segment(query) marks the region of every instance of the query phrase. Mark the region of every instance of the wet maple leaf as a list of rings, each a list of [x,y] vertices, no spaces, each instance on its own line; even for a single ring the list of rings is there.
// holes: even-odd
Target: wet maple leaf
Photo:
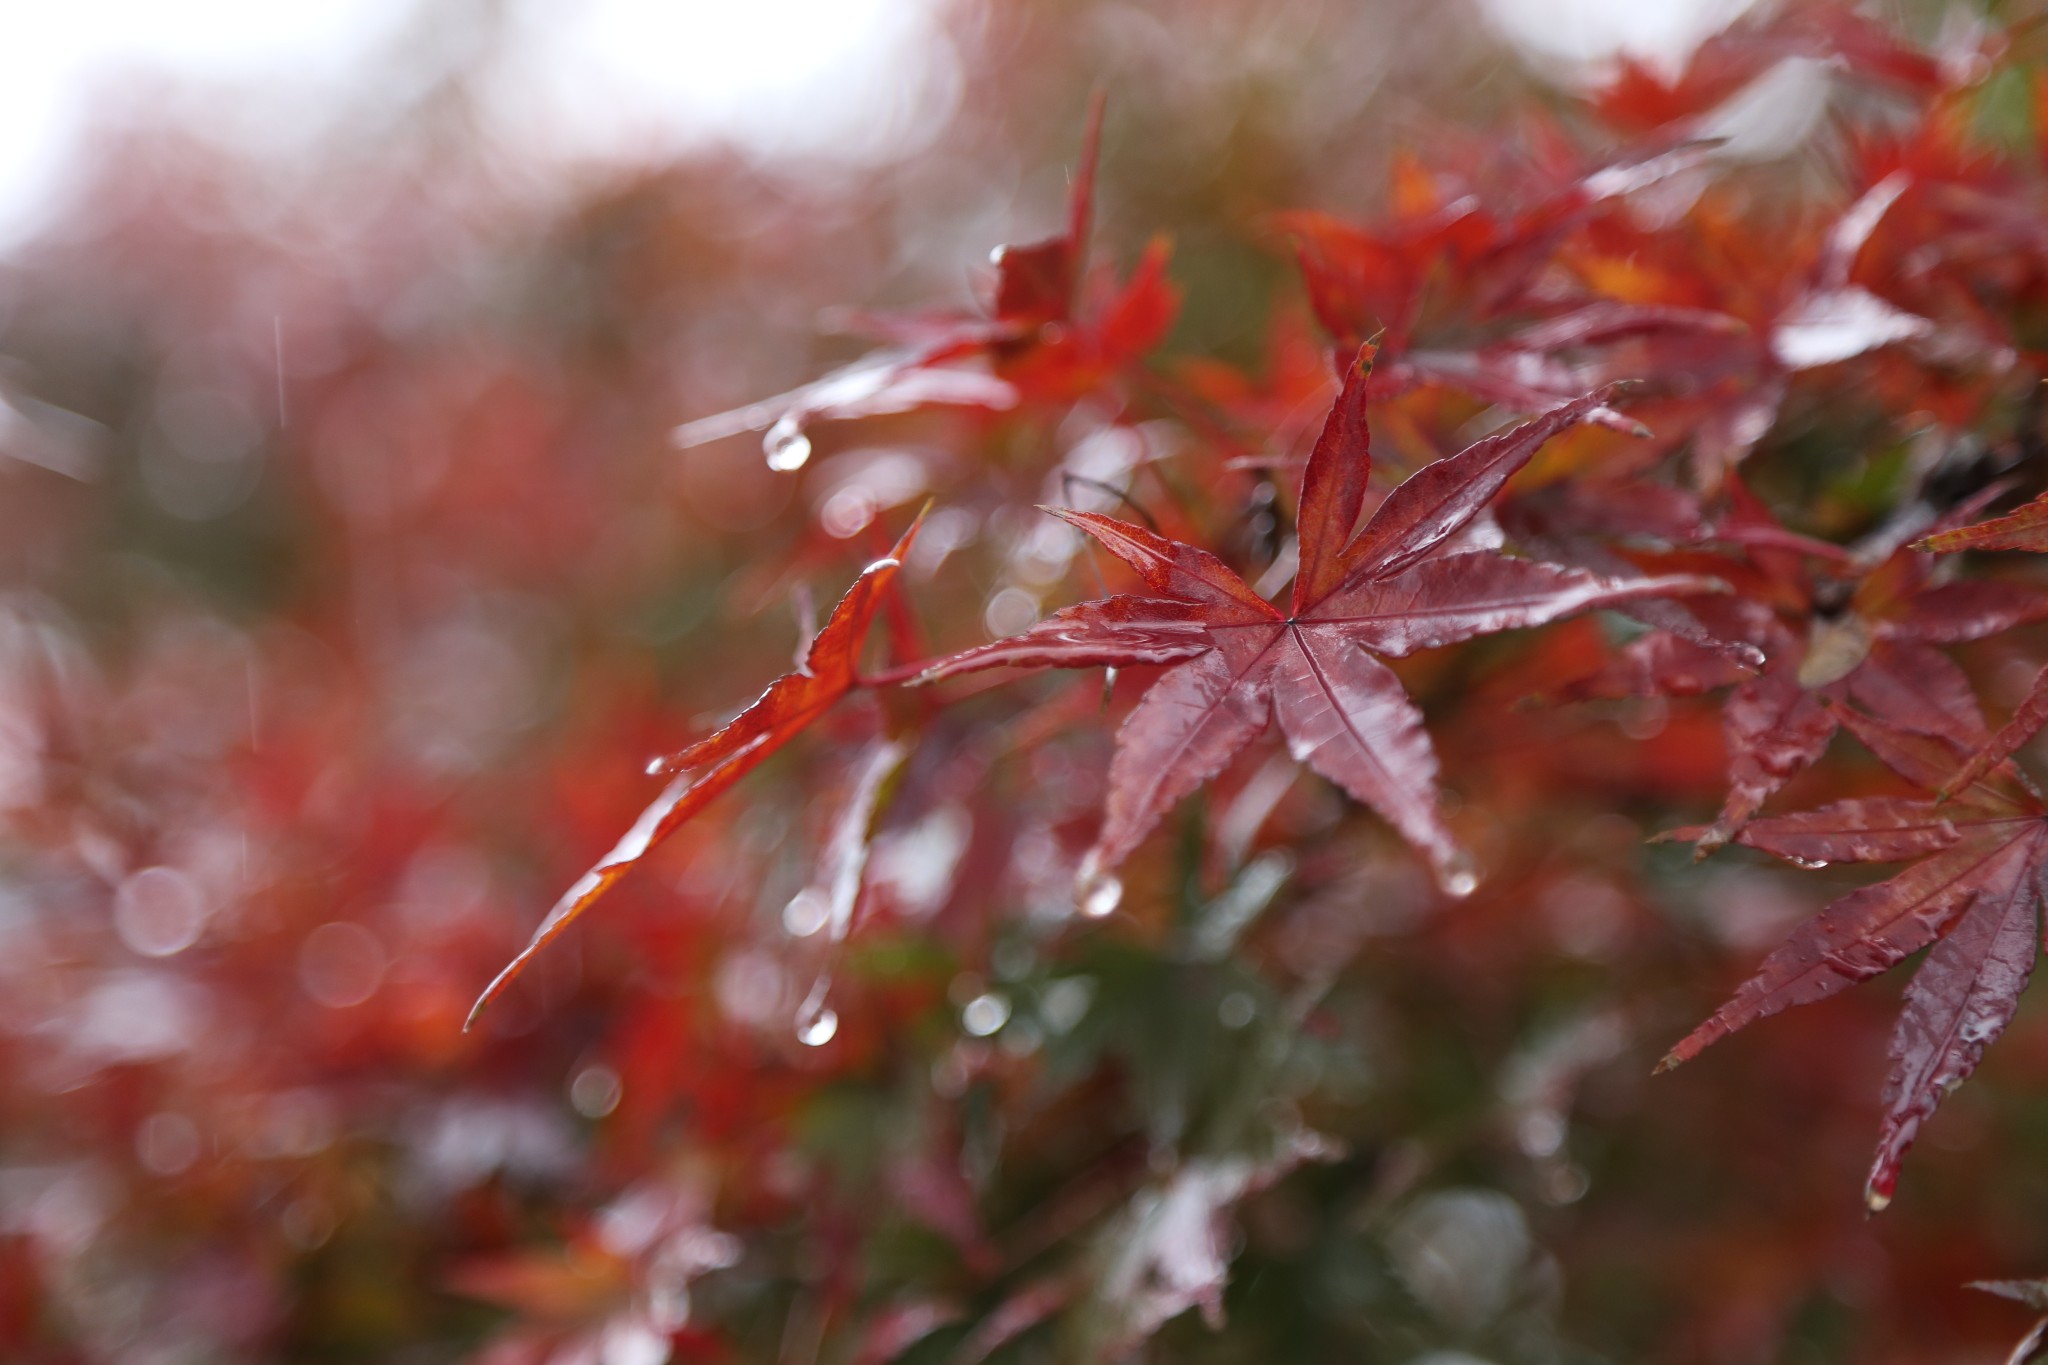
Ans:
[[[1926,98],[1968,80],[1970,51],[1956,44],[1947,53],[1931,54],[1911,46],[1879,22],[1847,10],[1805,6],[1761,22],[1740,22],[1700,43],[1680,70],[1670,71],[1633,56],[1620,57],[1614,75],[1587,100],[1592,110],[1611,126],[1639,134],[1681,125],[1687,133],[1706,132],[1735,96],[1789,58],[1830,62],[1852,79]]]
[[[1916,543],[1916,548],[1937,553],[1951,553],[1969,550],[1997,551],[2010,550],[2048,552],[2048,493],[2009,513],[1974,525],[1947,530],[1925,537]]]
[[[1376,381],[1384,391],[1417,382],[1417,369],[1450,369],[1449,383],[1465,377],[1522,395],[1517,404],[1536,409],[1569,395],[1550,395],[1547,403],[1529,403],[1531,385],[1511,372],[1517,367],[1502,360],[1487,366],[1409,349],[1429,297],[1437,311],[1464,319],[1497,317],[1535,306],[1551,317],[1536,327],[1563,327],[1560,336],[1536,339],[1552,346],[1583,340],[1621,321],[1611,311],[1561,323],[1554,301],[1539,300],[1538,276],[1563,237],[1598,208],[1697,164],[1705,149],[1683,146],[1606,165],[1574,179],[1520,211],[1497,212],[1470,194],[1450,196],[1433,187],[1409,188],[1397,195],[1397,216],[1370,226],[1355,226],[1325,214],[1305,211],[1282,214],[1277,225],[1292,241],[1312,309],[1325,330],[1340,346],[1351,347],[1383,328],[1388,344]],[[1699,319],[1684,309],[1651,310],[1631,319],[1625,327],[1684,326]]]
[[[1390,398],[1403,389],[1427,383],[1444,385],[1514,410],[1532,411],[1556,404],[1609,377],[1609,366],[1576,360],[1574,356],[1595,356],[1598,349],[1631,339],[1660,335],[1740,338],[1749,330],[1740,319],[1714,310],[1596,300],[1513,331],[1498,340],[1470,349],[1417,349],[1390,371],[1379,395]],[[1601,419],[1624,430],[1631,424],[1611,413]]]
[[[1728,653],[1664,630],[1633,641],[1604,673],[1571,690],[1577,695],[1688,696],[1732,684],[1722,715],[1729,756],[1730,791],[1715,822],[1698,835],[1702,857],[1733,837],[1778,790],[1822,755],[1838,729],[1839,703],[1852,699],[1887,721],[1968,743],[1982,731],[1983,721],[1963,671],[1937,647],[1984,638],[2048,615],[2048,595],[2017,585],[1979,581],[1935,582],[1930,558],[1905,547],[1867,559],[1831,544],[1798,535],[1779,524],[1739,483],[1729,483],[1733,509],[1705,535],[1742,548],[1740,564],[1681,553],[1670,558],[1673,567],[1725,576],[1737,593],[1687,605],[1708,638],[1742,642],[1761,652],[1765,665],[1753,673]]]
[[[1812,1003],[1882,973],[1913,953],[1934,945],[1910,985],[1891,1044],[1885,1115],[1865,1194],[1871,1209],[1882,1210],[1893,1198],[1902,1157],[1940,1101],[1975,1070],[1984,1049],[2009,1023],[2034,962],[2042,897],[2048,890],[2048,807],[2033,784],[2006,757],[2048,717],[2048,689],[2037,683],[2034,695],[2006,729],[1976,746],[1892,725],[1844,708],[1840,719],[1887,765],[1924,789],[1950,791],[1948,800],[1883,797],[1848,799],[1813,811],[1752,821],[1736,838],[1803,867],[1840,862],[1914,862],[1903,873],[1833,901],[1771,954],[1725,1005],[1672,1049],[1658,1069],[1669,1070],[1740,1027],[1794,1005]]]
[[[718,731],[656,765],[673,776],[613,849],[566,891],[548,913],[525,948],[494,979],[476,1001],[465,1024],[466,1031],[533,958],[584,913],[653,848],[723,792],[809,726],[861,682],[857,663],[870,626],[923,521],[921,514],[886,557],[865,567],[808,646],[799,668],[777,679],[758,699]]]
[[[1066,608],[1019,635],[952,656],[926,672],[929,680],[997,666],[1068,667],[1175,664],[1145,695],[1118,732],[1103,830],[1081,866],[1082,906],[1096,914],[1113,909],[1121,890],[1111,873],[1178,800],[1197,789],[1276,718],[1294,755],[1378,813],[1429,859],[1446,890],[1469,893],[1476,878],[1438,813],[1436,757],[1418,709],[1381,660],[1644,597],[1718,590],[1714,581],[1692,576],[1617,579],[1486,550],[1457,549],[1453,541],[1545,440],[1602,408],[1607,394],[1590,394],[1425,467],[1392,491],[1354,537],[1371,470],[1366,416],[1371,352],[1367,347],[1348,374],[1303,472],[1298,511],[1299,565],[1286,611],[1268,602],[1211,553],[1097,513],[1054,510],[1132,567],[1157,596],[1114,596]]]
[[[997,277],[986,316],[949,312],[906,316],[846,314],[847,328],[891,346],[811,383],[757,403],[683,424],[672,433],[676,445],[688,447],[749,431],[761,431],[769,464],[783,470],[801,467],[812,450],[807,429],[817,421],[851,419],[946,405],[1006,411],[1026,398],[1061,399],[1084,395],[1142,358],[1161,342],[1179,312],[1180,294],[1165,274],[1170,251],[1165,238],[1151,240],[1124,285],[1090,290],[1086,262],[1104,104],[1099,96],[1093,105],[1070,195],[1067,225],[1060,234],[1042,241],[1001,246],[992,254]]]
[[[1895,171],[1865,188],[1821,234],[1806,264],[1785,272],[1771,261],[1759,277],[1721,281],[1721,305],[1747,325],[1742,327],[1669,329],[1656,340],[1649,367],[1694,409],[1692,464],[1695,481],[1703,492],[1713,492],[1771,430],[1796,375],[1906,342],[1934,342],[1943,336],[1936,324],[1853,282],[1857,261],[1881,221],[1913,184],[1910,175]],[[1689,293],[1701,282],[1697,252],[1716,249],[1712,240],[1683,244],[1689,258],[1670,284]],[[1781,254],[1795,263],[1806,253],[1797,247]]]
[[[1660,428],[1689,438],[1695,483],[1708,494],[1769,434],[1788,394],[1803,375],[1907,344],[1928,360],[1988,377],[2009,368],[2011,342],[1959,290],[1930,288],[1921,256],[1902,261],[1895,230],[1888,249],[1865,262],[1870,241],[1900,205],[1917,214],[1945,196],[1907,167],[1885,162],[1829,223],[1760,239],[1725,196],[1710,197],[1679,231],[1645,232],[1613,215],[1591,220],[1559,246],[1558,260],[1587,293],[1570,290],[1568,309],[1546,301],[1546,321],[1444,349],[1414,351],[1404,375],[1502,402],[1519,386],[1535,393],[1583,390],[1624,375],[1644,377],[1662,404]],[[1462,313],[1455,313],[1467,338],[1472,330]]]
[[[1708,492],[1770,431],[1794,375],[1911,340],[1992,355],[1997,346],[1955,335],[1851,281],[1857,259],[1881,221],[1914,181],[1898,170],[1870,184],[1809,247],[1770,253],[1757,276],[1729,282],[1704,265],[1727,243],[1665,234],[1664,244],[1631,231],[1600,249],[1581,239],[1602,206],[1702,163],[1711,148],[1686,142],[1654,155],[1622,160],[1577,178],[1523,212],[1495,214],[1470,195],[1367,229],[1308,212],[1285,216],[1316,317],[1333,339],[1351,346],[1379,325],[1388,332],[1388,350],[1376,382],[1382,398],[1421,384],[1443,385],[1516,411],[1539,411],[1615,379],[1646,374],[1689,415],[1696,480]],[[1630,274],[1639,253],[1651,259],[1674,243],[1683,250],[1658,285],[1627,296],[1605,296],[1602,276]],[[1592,292],[1561,290],[1543,268],[1568,255]],[[1452,318],[1452,346],[1425,343]],[[1470,342],[1474,324],[1499,324],[1487,339]]]
[[[2039,1312],[2048,1313],[2048,1281],[2032,1279],[2028,1280],[1974,1281],[1968,1287],[2019,1302]],[[2039,1352],[2048,1341],[2048,1315],[2037,1320],[2029,1331],[2006,1357],[2007,1365],[2023,1365],[2041,1358]]]

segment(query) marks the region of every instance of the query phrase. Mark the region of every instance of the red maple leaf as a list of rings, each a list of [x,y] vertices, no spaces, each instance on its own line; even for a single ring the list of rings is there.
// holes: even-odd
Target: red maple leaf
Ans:
[[[1812,244],[1801,241],[1758,261],[1761,272],[1720,289],[1707,289],[1703,258],[1726,243],[1610,226],[1605,237],[1592,231],[1594,218],[1609,202],[1700,163],[1708,148],[1684,143],[1656,155],[1625,159],[1581,177],[1520,214],[1495,214],[1469,195],[1388,225],[1361,229],[1315,213],[1287,215],[1313,311],[1339,345],[1352,344],[1382,324],[1389,337],[1376,395],[1387,398],[1420,384],[1443,385],[1516,410],[1536,412],[1617,378],[1645,377],[1692,429],[1695,477],[1710,492],[1771,428],[1794,375],[1909,340],[1994,358],[1998,344],[1943,328],[1852,281],[1857,263],[1878,224],[1913,184],[1910,174],[1894,171],[1868,186]],[[1634,278],[1633,261],[1676,251],[1669,272],[1649,271],[1626,298],[1556,285],[1550,274],[1567,240],[1606,241],[1582,266],[1605,261],[1610,286]],[[1447,330],[1449,345],[1425,343]],[[1475,323],[1493,334],[1473,341]],[[1595,417],[1619,426],[1615,413]]]
[[[1397,188],[1398,214],[1391,220],[1361,228],[1315,211],[1284,214],[1277,225],[1291,237],[1312,309],[1326,332],[1343,348],[1383,331],[1387,343],[1376,381],[1382,398],[1423,382],[1442,382],[1519,410],[1539,412],[1587,389],[1571,382],[1571,368],[1551,354],[1564,348],[1594,346],[1643,332],[1741,327],[1721,314],[1679,307],[1637,307],[1600,299],[1559,301],[1539,296],[1538,282],[1561,240],[1600,207],[1694,165],[1705,155],[1700,146],[1680,146],[1660,153],[1624,159],[1570,180],[1521,211],[1497,211],[1469,193],[1452,197],[1408,168]],[[1489,349],[1437,351],[1416,348],[1415,338],[1443,316],[1469,321],[1515,318],[1532,310],[1543,316]]]
[[[1057,400],[1085,395],[1157,347],[1177,316],[1181,295],[1165,275],[1170,249],[1164,237],[1152,240],[1121,287],[1087,275],[1087,252],[1104,104],[1099,96],[1091,110],[1063,233],[1039,242],[999,246],[993,254],[996,276],[987,316],[953,312],[907,315],[842,314],[847,328],[891,347],[779,396],[684,424],[674,431],[675,444],[688,447],[748,431],[762,431],[770,463],[781,470],[799,467],[811,451],[807,430],[814,422],[898,413],[935,405],[1007,410],[1023,399]]]
[[[1394,657],[1647,596],[1719,590],[1721,584],[1693,576],[1618,579],[1479,549],[1460,549],[1453,540],[1547,439],[1604,407],[1605,394],[1590,394],[1424,467],[1390,493],[1354,537],[1351,532],[1366,502],[1370,460],[1366,415],[1371,353],[1368,346],[1348,375],[1303,471],[1298,510],[1299,565],[1286,611],[1264,600],[1216,555],[1094,512],[1054,511],[1130,565],[1157,596],[1111,596],[1061,610],[1020,635],[960,653],[926,671],[929,680],[997,666],[1068,667],[1175,664],[1145,695],[1118,732],[1104,826],[1081,869],[1081,904],[1096,914],[1113,909],[1121,890],[1111,873],[1173,804],[1203,784],[1276,718],[1294,755],[1388,820],[1430,862],[1447,891],[1469,893],[1476,879],[1438,813],[1436,757],[1418,709],[1380,656]]]
[[[1738,1028],[1791,1006],[1820,1000],[1887,970],[1914,952],[1934,946],[1906,991],[1904,1008],[1891,1042],[1885,1113],[1865,1196],[1874,1212],[1891,1202],[1902,1157],[1941,1100],[1973,1072],[1985,1048],[2009,1023],[2034,963],[2042,897],[2048,889],[2048,808],[2037,789],[2006,757],[2048,719],[2048,671],[1999,735],[1970,744],[1898,727],[1844,708],[1840,719],[1890,767],[1923,788],[1950,793],[1931,800],[1887,796],[1846,800],[1810,812],[1753,820],[1736,838],[1799,865],[1917,860],[1902,873],[1831,902],[1770,955],[1722,1008],[1674,1047],[1658,1068],[1667,1071]]]
[[[1760,260],[1761,271],[1711,292],[1713,306],[1741,321],[1742,326],[1687,326],[1645,330],[1646,351],[1628,361],[1651,376],[1654,389],[1672,396],[1674,413],[1690,414],[1693,477],[1703,491],[1712,492],[1770,431],[1796,376],[1905,342],[1939,343],[1945,333],[1933,322],[1854,282],[1858,262],[1881,221],[1913,184],[1909,175],[1893,172],[1865,188],[1812,243],[1800,242],[1778,260]],[[1685,264],[1671,282],[1689,293],[1700,283],[1699,254],[1713,243],[1672,236],[1666,239]],[[1637,311],[1652,311],[1654,298],[1635,300]],[[1602,377],[1598,370],[1584,370],[1589,381]]]
[[[1840,7],[1808,7],[1777,15],[1764,22],[1738,22],[1700,44],[1681,70],[1669,71],[1625,54],[1605,86],[1588,96],[1593,111],[1613,127],[1636,133],[1677,130],[1688,136],[1710,133],[1714,114],[1743,89],[1789,58],[1827,61],[1854,80],[1925,98],[1933,98],[1968,77],[1970,52],[1957,45],[1947,54],[1933,54],[1918,50],[1874,20]]]
[[[921,515],[884,558],[866,566],[809,645],[798,668],[774,681],[759,698],[718,731],[656,765],[672,775],[666,786],[611,851],[559,898],[524,949],[495,978],[476,1001],[465,1025],[466,1031],[533,958],[584,913],[653,848],[714,799],[809,726],[863,681],[857,667],[869,627],[915,538]]]
[[[1952,553],[1967,550],[1999,551],[2008,550],[2048,552],[2048,493],[2011,512],[1974,525],[1942,531],[1925,537],[1915,543],[1915,548],[1940,553]]]
[[[1743,548],[1744,563],[1681,553],[1668,558],[1673,567],[1723,576],[1737,593],[1689,605],[1708,637],[1753,645],[1766,661],[1753,675],[1729,654],[1662,630],[1627,645],[1615,665],[1573,690],[1579,695],[1686,696],[1733,683],[1722,714],[1729,757],[1730,790],[1717,821],[1698,835],[1703,857],[1738,833],[1774,793],[1823,754],[1838,728],[1839,703],[1853,699],[1888,722],[1969,743],[1984,727],[1966,677],[1937,646],[1981,639],[2048,614],[2048,596],[2018,585],[1980,581],[1936,582],[1930,557],[1902,547],[1869,559],[1787,530],[1737,482],[1731,481],[1732,510],[1706,535]]]

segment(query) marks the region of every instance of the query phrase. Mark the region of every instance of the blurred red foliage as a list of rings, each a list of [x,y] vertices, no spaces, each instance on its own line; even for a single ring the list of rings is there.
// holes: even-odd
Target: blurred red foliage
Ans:
[[[2029,759],[2048,600],[2039,550],[2046,266],[2040,27],[1885,25],[1832,3],[1789,4],[1709,40],[1682,70],[1627,61],[1579,91],[1524,78],[1438,7],[1307,5],[1284,20],[1222,5],[1083,0],[947,11],[962,101],[913,157],[869,169],[753,161],[721,149],[539,190],[477,145],[477,69],[400,100],[383,146],[287,169],[173,124],[110,134],[78,202],[6,267],[0,305],[0,817],[0,1356],[10,1361],[361,1360],[532,1362],[1107,1360],[1893,1362],[1986,1358],[2027,1334],[2027,1310],[1965,1288],[2048,1269],[2044,1021],[2022,996],[2044,895]],[[1821,82],[1826,115],[1793,146],[1758,154],[1740,110],[1784,80]],[[1791,1003],[1805,1004],[1665,1079],[1650,1064],[1699,1017],[1674,1058]],[[1004,233],[978,308],[938,299]],[[1929,946],[1902,1005],[1869,979]],[[1916,858],[1891,882],[1819,864]],[[1883,1143],[1865,1219],[1858,1169],[1880,1123]],[[808,341],[821,314],[879,347]],[[1701,854],[1646,838],[1694,819]]]

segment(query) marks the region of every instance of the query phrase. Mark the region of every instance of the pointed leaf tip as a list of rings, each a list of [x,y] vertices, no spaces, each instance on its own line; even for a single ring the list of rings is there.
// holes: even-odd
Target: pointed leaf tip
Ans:
[[[936,503],[936,498],[927,496],[887,557],[898,565],[906,563],[924,522]]]
[[[2048,721],[2048,668],[2044,668],[2032,683],[2029,691],[2006,724],[1998,732],[1971,754],[1957,771],[1942,783],[1936,794],[1937,803],[1949,801],[1952,794],[1964,791],[1984,779],[2039,733]]]
[[[868,565],[846,591],[804,653],[802,665],[772,682],[756,701],[714,734],[663,765],[675,774],[608,853],[557,900],[526,945],[490,983],[471,1010],[463,1030],[468,1032],[491,1002],[522,972],[528,963],[574,923],[651,850],[704,807],[810,725],[860,682],[855,662],[885,589],[910,551],[930,503],[926,503],[887,556]]]
[[[1971,1281],[1965,1287],[2006,1298],[2023,1304],[2038,1311],[2048,1312],[2048,1280],[2030,1279],[2031,1280]]]

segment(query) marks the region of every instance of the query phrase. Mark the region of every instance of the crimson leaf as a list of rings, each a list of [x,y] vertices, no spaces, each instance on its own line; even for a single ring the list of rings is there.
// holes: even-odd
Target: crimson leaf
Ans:
[[[1889,1050],[1892,1064],[1878,1146],[1866,1186],[1867,1205],[1876,1212],[1891,1202],[1904,1154],[1943,1097],[1975,1070],[1984,1049],[2009,1023],[2034,963],[2041,901],[2048,878],[2048,807],[2009,761],[2011,735],[1992,739],[1977,756],[1950,737],[1905,730],[1845,709],[1840,717],[1885,763],[1921,786],[1952,790],[1951,800],[1877,798],[1844,801],[1810,812],[1754,820],[1737,835],[1740,841],[1807,867],[1835,862],[1916,861],[1891,879],[1859,889],[1829,904],[1772,952],[1726,1004],[1673,1048],[1658,1069],[1675,1067],[1734,1030],[1788,1007],[1817,1001],[1883,972],[1922,948],[1933,947],[1909,986]],[[2022,724],[2041,722],[2031,710]]]
[[[1647,596],[1716,591],[1719,583],[1691,576],[1619,579],[1482,550],[1444,549],[1549,437],[1603,409],[1606,394],[1590,394],[1425,467],[1392,491],[1354,537],[1371,470],[1366,413],[1372,353],[1368,346],[1351,369],[1303,472],[1298,515],[1300,559],[1287,611],[1265,601],[1215,555],[1134,525],[1089,512],[1055,511],[1135,569],[1154,595],[1111,597],[1064,609],[1021,635],[955,655],[926,671],[931,680],[996,666],[1174,665],[1144,696],[1118,732],[1103,829],[1081,868],[1083,908],[1107,914],[1122,892],[1111,873],[1174,804],[1214,775],[1276,719],[1294,755],[1378,813],[1429,859],[1441,884],[1456,895],[1471,891],[1476,879],[1438,813],[1436,757],[1419,711],[1380,656],[1394,657]]]
[[[611,851],[569,888],[549,911],[527,945],[485,989],[468,1015],[465,1031],[540,951],[594,904],[654,846],[815,721],[860,681],[856,667],[870,625],[917,534],[921,514],[886,557],[867,566],[841,599],[808,648],[798,669],[777,679],[754,703],[709,737],[672,756],[664,765],[674,776]]]

